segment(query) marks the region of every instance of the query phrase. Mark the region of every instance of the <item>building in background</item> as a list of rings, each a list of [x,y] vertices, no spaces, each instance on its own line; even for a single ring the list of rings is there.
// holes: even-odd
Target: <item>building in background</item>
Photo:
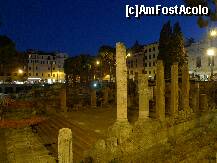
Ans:
[[[28,77],[28,81],[31,83],[42,82],[51,84],[54,83],[58,82],[61,83],[65,82],[64,64],[64,60],[69,56],[65,53],[47,53],[39,51],[32,51],[32,50],[27,52],[28,56],[28,71],[27,73]]]
[[[158,44],[157,42],[146,45],[142,45],[142,46],[137,43],[129,50],[128,51],[127,58],[128,76],[129,79],[135,79],[135,81],[138,77],[138,74],[148,74],[150,79],[154,79],[155,78],[156,68],[156,62],[159,51],[158,50]]]
[[[203,39],[203,40],[193,43],[188,47],[186,47],[186,51],[188,56],[189,69],[190,71],[191,77],[195,77],[201,80],[208,80],[211,75],[211,65],[213,65],[213,73],[215,77],[217,73],[217,51],[216,49],[217,45],[217,41],[216,39],[211,41],[212,40],[207,39]],[[213,48],[214,52],[214,54],[213,56],[209,56],[207,53],[207,51],[209,48]]]

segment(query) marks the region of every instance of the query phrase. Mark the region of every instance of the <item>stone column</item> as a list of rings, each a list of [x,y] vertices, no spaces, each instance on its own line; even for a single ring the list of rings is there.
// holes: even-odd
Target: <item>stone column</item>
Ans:
[[[149,93],[148,80],[148,76],[144,74],[139,74],[138,79],[138,84],[139,100],[139,118],[137,119],[141,120],[145,119],[149,117],[149,97],[150,99]]]
[[[65,128],[63,128],[59,130],[58,141],[58,159],[59,163],[71,163],[73,162],[73,158],[72,143],[72,134],[71,129]]]
[[[178,81],[178,63],[174,63],[171,68],[171,98],[170,96],[171,100],[170,113],[171,116],[174,116],[178,111],[178,95],[179,97],[178,93],[179,95],[178,90],[179,90]]]
[[[186,63],[184,63],[182,69],[182,107],[184,111],[188,112],[190,111],[189,108],[190,110],[189,103],[189,94],[190,86],[189,77],[189,73],[188,64]]]
[[[103,91],[103,104],[108,104],[108,97],[109,93],[108,95],[109,90],[110,89],[106,87]]]
[[[91,90],[91,107],[95,108],[96,106],[96,90]]]
[[[150,87],[148,87],[149,93],[149,100],[153,100],[154,96],[154,87],[152,86]]]
[[[192,108],[195,113],[197,113],[199,109],[199,95],[200,97],[199,93],[200,89],[199,87],[199,83],[197,82],[198,83],[194,83],[193,86],[192,101]]]
[[[158,60],[157,62],[156,77],[156,118],[160,120],[160,121],[164,121],[165,119],[165,86],[164,73],[164,69],[163,62],[162,60]]]
[[[62,90],[61,88],[60,95],[60,106],[62,111],[67,112],[67,108],[66,99],[66,90],[64,87]]]
[[[116,69],[116,75],[117,93],[117,121],[127,121],[127,74],[126,57],[126,48],[123,43],[116,43],[116,64],[117,62]]]
[[[200,111],[204,111],[208,110],[208,104],[207,95],[205,94],[200,94],[200,100],[199,104],[200,108]]]

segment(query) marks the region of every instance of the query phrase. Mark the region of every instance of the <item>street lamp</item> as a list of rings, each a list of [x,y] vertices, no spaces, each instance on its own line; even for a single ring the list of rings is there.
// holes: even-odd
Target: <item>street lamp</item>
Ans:
[[[212,81],[213,75],[213,68],[214,64],[213,66],[214,59],[215,51],[213,48],[209,48],[207,51],[207,55],[211,58],[210,59],[211,64],[210,62],[211,74],[210,78]]]
[[[212,29],[210,32],[210,36],[212,37],[216,37],[217,35],[217,29]]]
[[[131,53],[128,53],[126,56],[126,58],[131,57]]]
[[[96,63],[98,66],[100,63],[100,61],[97,60]]]
[[[23,70],[21,69],[19,69],[18,72],[19,74],[23,74]]]

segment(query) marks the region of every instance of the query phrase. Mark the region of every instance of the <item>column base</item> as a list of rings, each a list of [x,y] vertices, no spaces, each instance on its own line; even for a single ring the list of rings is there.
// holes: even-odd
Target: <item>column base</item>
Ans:
[[[129,123],[127,119],[126,120],[122,119],[124,120],[118,120],[110,127],[109,127],[108,131],[108,135],[109,137],[113,137],[117,138],[117,143],[118,145],[122,143],[127,140],[130,136],[130,135],[132,132],[132,127]]]

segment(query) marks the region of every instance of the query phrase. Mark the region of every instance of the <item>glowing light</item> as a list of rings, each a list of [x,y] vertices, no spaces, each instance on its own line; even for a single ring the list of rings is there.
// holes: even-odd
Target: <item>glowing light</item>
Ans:
[[[19,69],[18,72],[19,74],[23,74],[23,70]]]
[[[97,87],[97,83],[94,83],[93,86],[96,87]]]
[[[127,57],[130,57],[132,55],[129,53],[128,52]]]
[[[99,65],[100,63],[100,61],[96,61],[96,64]]]
[[[52,79],[48,79],[48,84],[52,84]]]
[[[217,35],[217,30],[215,29],[214,29],[210,31],[210,36],[212,37],[216,37]]]
[[[41,80],[41,78],[33,78],[29,77],[28,80]]]
[[[207,55],[212,56],[214,56],[215,52],[214,49],[208,49],[207,51]]]

